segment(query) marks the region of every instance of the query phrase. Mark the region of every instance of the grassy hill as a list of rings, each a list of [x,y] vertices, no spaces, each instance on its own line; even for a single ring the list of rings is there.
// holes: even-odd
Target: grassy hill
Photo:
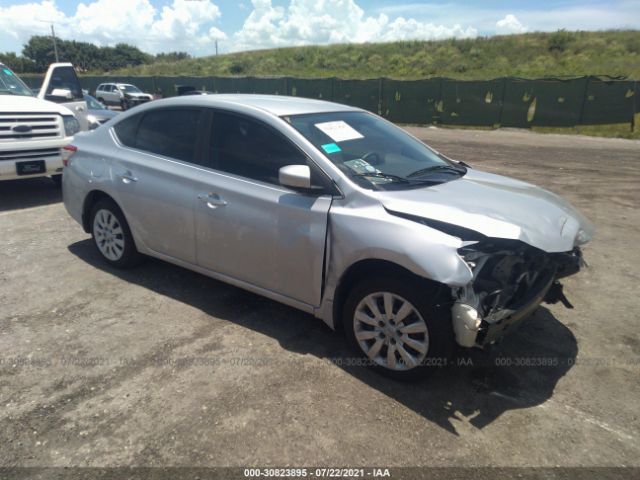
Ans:
[[[484,79],[505,76],[534,77],[568,75],[603,74],[640,79],[640,30],[617,31],[533,33],[462,40],[422,41],[408,41],[388,43],[297,47],[254,51],[190,59],[168,63],[158,62],[118,71],[117,74],[150,75],[230,75],[277,76],[363,78],[384,77],[403,79],[413,79],[434,76],[446,76],[461,79]]]

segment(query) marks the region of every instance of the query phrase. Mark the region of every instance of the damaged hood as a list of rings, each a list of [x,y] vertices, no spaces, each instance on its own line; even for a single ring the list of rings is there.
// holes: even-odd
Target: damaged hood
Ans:
[[[376,192],[375,194],[387,210],[455,225],[476,231],[488,237],[519,240],[547,252],[565,252],[574,248],[579,231],[581,244],[590,239],[594,232],[593,226],[574,208],[560,197],[546,190],[528,183],[502,176],[469,169],[463,177],[441,184],[409,190]]]

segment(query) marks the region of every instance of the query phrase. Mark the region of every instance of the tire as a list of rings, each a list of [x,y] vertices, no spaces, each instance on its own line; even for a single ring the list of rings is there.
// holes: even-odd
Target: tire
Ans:
[[[97,100],[101,103],[106,106],[107,104],[102,97],[98,97]]]
[[[126,111],[128,108],[127,102],[124,99],[120,101],[121,110],[124,111]]]
[[[121,210],[113,200],[103,198],[92,207],[90,219],[91,232],[94,244],[102,257],[109,265],[123,269],[130,268],[139,264],[142,259],[136,248],[129,226]]]
[[[424,282],[408,276],[394,276],[366,278],[352,288],[344,304],[342,318],[345,335],[351,345],[378,373],[399,380],[409,380],[423,378],[431,374],[438,368],[447,366],[452,356],[454,348],[454,334],[447,299],[435,288]],[[391,307],[392,316],[388,316],[387,306]],[[378,315],[374,312],[373,308],[378,308]]]
[[[60,189],[62,186],[62,174],[57,174],[59,175],[52,175],[51,178],[56,188]]]

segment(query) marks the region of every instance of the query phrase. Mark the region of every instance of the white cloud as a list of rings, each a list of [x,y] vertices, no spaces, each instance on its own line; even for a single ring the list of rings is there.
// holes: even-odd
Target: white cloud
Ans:
[[[496,33],[501,34],[507,34],[524,33],[528,31],[528,28],[521,23],[514,14],[507,14],[504,18],[496,22]]]
[[[66,39],[91,42],[102,45],[111,45],[121,42],[133,44],[145,51],[156,53],[163,51],[187,51],[193,54],[212,54],[215,49],[213,41],[226,38],[226,34],[212,24],[218,21],[221,16],[219,7],[209,0],[190,1],[186,0],[175,0],[170,4],[159,9],[153,6],[149,0],[96,0],[86,4],[81,2],[73,15],[66,16],[52,0],[44,0],[39,3],[32,3],[7,7],[0,7],[0,44],[11,43],[22,45],[33,35],[48,35],[50,26],[45,22],[54,22],[57,36]]]
[[[43,20],[54,22],[60,22],[65,20],[65,16],[63,12],[58,9],[54,1],[45,0],[39,3],[29,3],[4,7],[0,7],[0,40],[3,34],[12,39],[20,40],[27,39],[31,36],[33,31],[38,31],[47,34],[50,28]]]
[[[403,40],[410,39],[434,39],[455,37],[464,38],[477,36],[477,30],[472,27],[463,28],[459,25],[447,26],[398,17],[391,21],[387,15],[367,16],[354,0],[291,0],[287,7],[274,6],[271,0],[252,0],[253,9],[240,30],[233,35],[233,50],[252,49],[296,45]]]
[[[55,22],[56,33],[63,38],[109,45],[124,41],[151,53],[180,50],[196,55],[214,54],[216,40],[226,40],[221,46],[226,51],[297,45],[425,39],[476,37],[479,31],[482,35],[518,33],[537,30],[550,31],[562,28],[570,29],[640,28],[640,2],[636,0],[594,0],[585,6],[577,0],[558,1],[553,5],[515,6],[507,12],[494,6],[464,5],[459,1],[438,2],[411,0],[399,0],[388,6],[361,8],[371,3],[364,0],[257,0],[238,0],[236,13],[247,18],[237,32],[223,31],[222,13],[214,0],[83,0],[67,15],[54,0],[0,0],[0,51],[19,51],[32,35],[50,35],[50,21]],[[26,1],[31,3],[8,5],[19,1]]]

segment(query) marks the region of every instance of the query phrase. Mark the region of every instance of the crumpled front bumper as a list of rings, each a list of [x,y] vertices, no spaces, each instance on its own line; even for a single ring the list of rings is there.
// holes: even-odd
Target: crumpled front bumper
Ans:
[[[462,289],[455,289],[454,295],[458,297],[452,306],[452,322],[457,343],[464,347],[481,347],[493,343],[532,314],[542,302],[555,303],[559,301],[569,308],[573,308],[562,292],[562,286],[558,279],[577,273],[584,263],[580,251],[577,247],[574,251],[560,254],[549,254],[548,269],[539,273],[534,283],[528,286],[525,292],[510,300],[501,308],[497,308],[488,313],[483,314],[478,295],[473,289],[472,284]]]

